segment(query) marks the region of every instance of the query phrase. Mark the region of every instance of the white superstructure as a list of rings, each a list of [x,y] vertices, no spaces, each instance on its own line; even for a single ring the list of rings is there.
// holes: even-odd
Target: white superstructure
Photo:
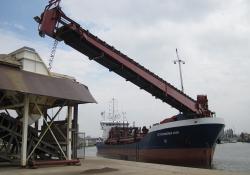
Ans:
[[[100,123],[102,131],[103,129],[102,139],[105,140],[108,138],[109,132],[112,127],[128,127],[129,125],[129,123],[127,122],[111,121],[101,121]]]

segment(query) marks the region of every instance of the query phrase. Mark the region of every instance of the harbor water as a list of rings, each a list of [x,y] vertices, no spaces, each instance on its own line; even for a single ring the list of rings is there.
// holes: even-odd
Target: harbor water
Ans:
[[[236,143],[231,143],[217,144],[213,162],[213,169],[242,172],[249,172],[250,174],[250,143],[243,143],[240,142]],[[95,146],[91,147],[89,147],[85,148],[85,156],[91,157],[95,157],[97,151]],[[82,157],[84,156],[84,150],[79,150],[79,156]]]
[[[216,150],[215,151],[213,164],[213,168],[216,169],[231,171],[236,171],[249,172],[250,174],[250,143],[246,143],[239,142],[235,143],[231,143],[217,144]]]

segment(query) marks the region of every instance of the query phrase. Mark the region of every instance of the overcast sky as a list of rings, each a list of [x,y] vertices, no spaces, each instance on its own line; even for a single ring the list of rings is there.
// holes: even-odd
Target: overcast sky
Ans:
[[[250,132],[250,97],[249,93],[250,81],[250,1],[246,0],[143,0],[108,0],[104,1],[96,0],[89,1],[85,0],[62,0],[62,10],[71,18],[76,21],[91,32],[132,58],[176,87],[180,88],[180,82],[177,65],[173,64],[173,60],[176,59],[175,48],[178,48],[180,56],[186,63],[183,67],[184,88],[186,93],[195,99],[197,94],[207,94],[210,109],[216,112],[216,116],[224,118],[227,128],[232,128],[237,132]],[[116,98],[118,102],[117,109],[119,113],[126,112],[126,118],[131,124],[134,120],[137,125],[144,125],[148,126],[160,121],[165,118],[178,113],[178,111],[163,103],[124,79],[104,68],[68,46],[60,41],[53,66],[52,71],[73,76],[80,82],[88,86],[98,104],[80,105],[79,120],[80,130],[91,136],[100,136],[101,133],[99,123],[102,119],[100,113],[104,111],[109,112],[109,105],[112,98]],[[50,37],[42,38],[38,36],[37,25],[32,18],[42,12],[47,2],[42,0],[10,0],[1,2],[0,11],[0,53],[9,53],[21,47],[26,46],[34,48],[47,64],[53,42]]]

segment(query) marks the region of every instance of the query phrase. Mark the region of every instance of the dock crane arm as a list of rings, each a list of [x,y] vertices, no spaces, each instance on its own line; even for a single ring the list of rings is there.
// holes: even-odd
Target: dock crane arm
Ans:
[[[41,15],[42,16],[33,18],[39,23],[39,34],[43,37],[46,35],[51,37],[59,41],[64,41],[68,45],[85,55],[91,60],[95,61],[112,71],[123,77],[128,81],[129,81],[148,92],[157,98],[177,109],[191,118],[202,117],[212,117],[212,112],[208,108],[208,101],[206,95],[198,95],[196,100],[193,99],[150,71],[107,43],[80,26],[80,25],[65,15],[59,6],[60,0],[51,0],[49,4]]]

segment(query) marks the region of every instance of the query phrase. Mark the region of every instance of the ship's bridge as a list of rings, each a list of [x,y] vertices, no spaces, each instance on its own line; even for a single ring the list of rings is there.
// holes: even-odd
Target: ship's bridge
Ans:
[[[129,125],[129,123],[128,122],[112,121],[102,121],[100,122],[101,128],[103,131],[102,138],[105,140],[108,138],[109,132],[112,127],[128,127]]]

